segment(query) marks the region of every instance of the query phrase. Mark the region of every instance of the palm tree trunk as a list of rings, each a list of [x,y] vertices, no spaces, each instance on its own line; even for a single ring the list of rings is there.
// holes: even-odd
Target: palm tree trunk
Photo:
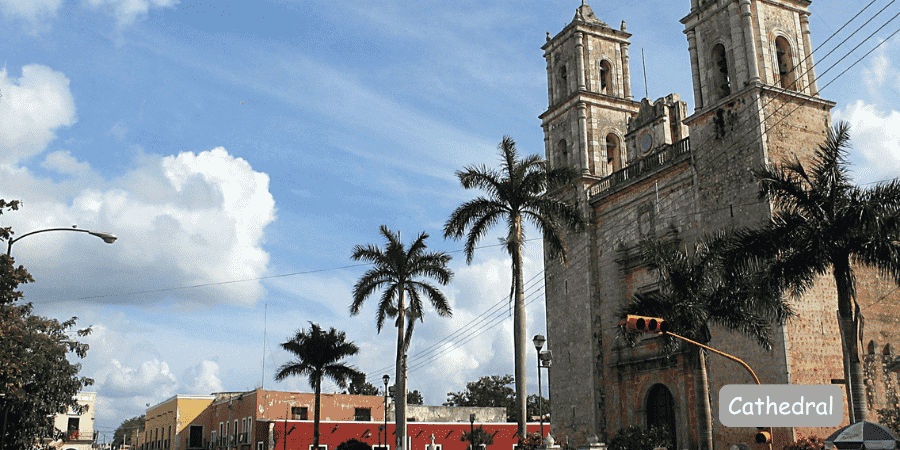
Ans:
[[[839,257],[834,259],[833,269],[838,298],[838,312],[840,319],[840,329],[847,351],[847,356],[844,363],[849,376],[852,406],[855,420],[859,422],[867,419],[867,403],[863,373],[859,354],[858,317],[854,317],[852,289],[852,274],[848,257]]]
[[[524,297],[522,258],[521,252],[522,242],[521,217],[517,217],[514,221],[514,229],[511,238],[514,242],[512,242],[513,275],[515,288],[514,311],[514,356],[515,372],[516,406],[519,412],[518,423],[518,434],[523,441],[527,436],[527,405],[526,382],[527,382],[525,365],[526,355],[526,321]]]
[[[320,426],[320,409],[321,387],[321,374],[315,382],[315,395],[314,418],[314,435],[313,450],[319,450]],[[285,430],[285,442],[287,438],[287,430]]]
[[[702,422],[700,448],[703,450],[713,450],[712,413],[710,402],[710,391],[706,350],[698,347],[701,379],[701,411],[704,416],[700,418]],[[675,430],[670,430],[673,444],[675,440]]]
[[[404,333],[405,306],[404,301],[405,287],[403,282],[401,282],[398,304],[398,318],[397,322],[398,330],[398,337],[397,352],[395,370],[395,411],[396,415],[395,420],[395,433],[396,437],[395,446],[395,450],[406,450],[405,445],[406,417],[406,371],[405,364],[406,360],[405,356]]]

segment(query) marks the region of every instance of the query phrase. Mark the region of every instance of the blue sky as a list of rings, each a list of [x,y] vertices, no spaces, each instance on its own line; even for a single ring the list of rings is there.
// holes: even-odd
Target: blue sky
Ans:
[[[515,138],[522,153],[544,153],[539,116],[547,106],[545,63],[540,46],[570,21],[579,2],[297,1],[57,0],[0,0],[0,198],[24,200],[24,208],[1,218],[20,233],[42,228],[70,226],[112,232],[120,238],[113,246],[81,233],[49,233],[21,240],[12,251],[37,280],[23,290],[41,314],[62,318],[78,316],[80,325],[94,326],[81,373],[96,380],[98,430],[110,433],[123,420],[172,395],[265,388],[309,391],[305,380],[272,381],[273,370],[289,358],[277,346],[309,321],[344,330],[362,349],[352,361],[378,385],[383,373],[393,374],[395,336],[391,328],[375,333],[373,301],[357,318],[348,316],[352,285],[365,269],[349,259],[354,244],[383,244],[378,225],[402,231],[405,242],[425,230],[431,249],[452,252],[455,278],[445,290],[455,310],[452,320],[428,314],[414,335],[409,387],[423,392],[427,404],[438,404],[479,376],[512,373],[511,319],[503,300],[509,289],[509,259],[494,246],[479,250],[472,265],[465,265],[461,243],[442,239],[441,227],[454,208],[476,194],[462,189],[453,174],[467,164],[497,164],[496,146],[507,133]],[[821,92],[838,103],[833,115],[852,124],[854,175],[861,184],[892,178],[900,172],[900,83],[897,42],[892,39]],[[688,14],[689,0],[590,2],[599,18],[616,27],[625,19],[631,38],[632,85],[637,96],[644,92],[640,50],[644,50],[650,98],[677,92],[693,107],[687,44],[678,20]],[[822,87],[900,26],[895,20],[826,74],[822,73],[895,13],[889,9],[824,61],[819,59],[861,23],[857,21],[815,54]],[[811,6],[812,45],[818,46],[864,6],[851,1],[817,0]],[[544,332],[540,241],[528,244],[528,336]],[[475,331],[451,335],[481,317]],[[529,393],[537,391],[534,374],[529,371]],[[425,349],[436,359],[414,359]],[[879,0],[869,10],[880,10],[888,1]],[[483,242],[496,245],[499,232]]]

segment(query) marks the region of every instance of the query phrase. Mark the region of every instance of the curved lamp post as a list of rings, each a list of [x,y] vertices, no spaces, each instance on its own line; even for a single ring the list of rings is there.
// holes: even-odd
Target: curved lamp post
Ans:
[[[34,234],[51,231],[69,231],[84,232],[99,237],[108,244],[111,244],[117,240],[116,236],[112,234],[103,232],[97,232],[83,229],[79,229],[72,227],[74,228],[53,228],[45,229],[29,232],[9,241],[8,246],[7,256],[11,256],[11,249],[13,244],[23,238]]]

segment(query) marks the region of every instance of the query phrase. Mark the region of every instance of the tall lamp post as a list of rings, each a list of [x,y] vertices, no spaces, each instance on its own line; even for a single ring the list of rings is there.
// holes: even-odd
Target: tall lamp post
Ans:
[[[103,232],[97,232],[73,227],[71,228],[52,228],[33,231],[22,235],[15,239],[10,240],[8,243],[7,257],[11,255],[11,249],[14,243],[28,236],[39,233],[53,231],[69,231],[84,232],[99,237],[109,244],[111,244],[117,240],[116,236],[112,234]]]
[[[15,239],[9,240],[6,257],[10,257],[13,244],[25,237],[39,233],[53,231],[70,231],[85,232],[103,239],[106,243],[111,244],[117,240],[116,236],[112,234],[103,232],[96,232],[77,228],[74,226],[71,228],[52,228],[33,231],[22,235]],[[8,409],[7,405],[4,405],[3,412],[3,420],[0,426],[0,450],[3,450],[5,446],[6,426],[8,418]]]
[[[543,400],[542,395],[541,370],[543,364],[549,367],[550,361],[550,351],[542,352],[541,350],[546,340],[543,335],[534,335],[533,342],[537,352],[538,375],[539,395],[540,432],[542,440],[545,436],[543,430],[544,418],[542,410]]]
[[[385,374],[382,378],[385,386],[384,393],[384,438],[385,446],[382,450],[387,447],[388,438],[387,437],[387,424],[388,410],[387,406],[388,390],[388,384],[390,379],[389,375]]]

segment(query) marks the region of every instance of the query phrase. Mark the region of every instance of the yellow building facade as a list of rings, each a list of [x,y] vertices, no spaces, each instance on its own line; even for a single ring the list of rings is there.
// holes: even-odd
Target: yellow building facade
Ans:
[[[185,448],[183,444],[186,440],[186,427],[193,422],[196,422],[199,416],[207,411],[207,407],[215,400],[216,396],[200,395],[177,395],[147,409],[146,413],[144,431],[137,437],[136,446],[151,450],[162,449],[181,450]]]

